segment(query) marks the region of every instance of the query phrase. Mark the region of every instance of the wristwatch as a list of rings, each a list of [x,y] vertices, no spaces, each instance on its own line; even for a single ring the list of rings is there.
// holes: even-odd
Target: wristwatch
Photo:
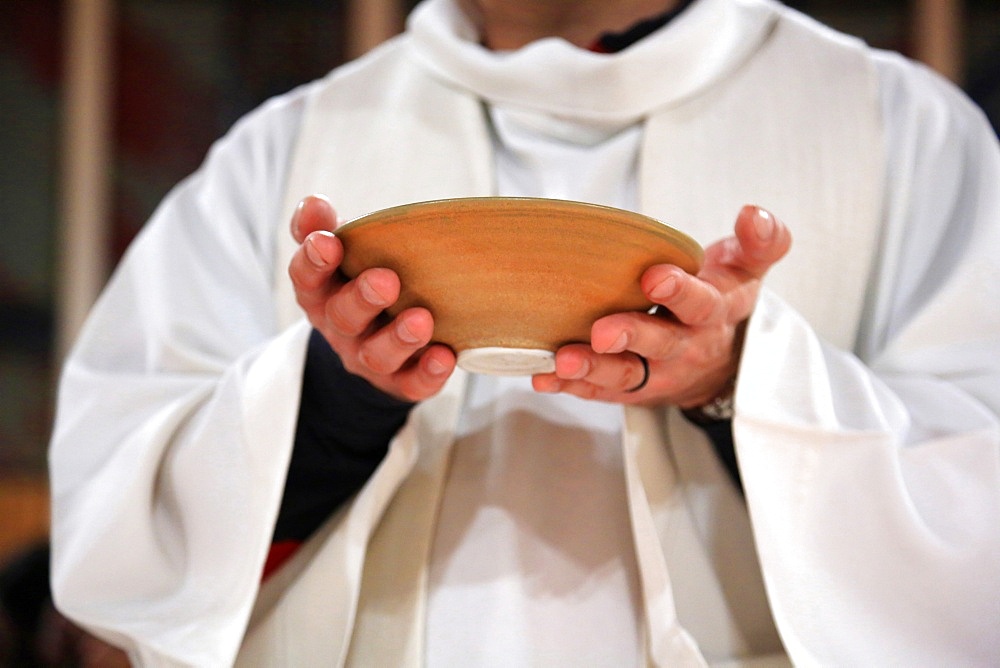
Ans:
[[[708,425],[731,420],[734,416],[734,389],[731,385],[725,392],[705,404],[683,410],[684,415],[692,422],[699,425]]]

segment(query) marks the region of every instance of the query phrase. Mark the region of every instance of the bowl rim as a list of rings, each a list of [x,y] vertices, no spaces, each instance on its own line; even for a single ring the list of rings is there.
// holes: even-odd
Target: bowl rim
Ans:
[[[691,236],[674,226],[651,216],[625,209],[607,205],[567,199],[519,196],[472,196],[423,200],[391,206],[357,216],[341,224],[335,229],[334,234],[351,233],[359,228],[399,222],[414,211],[444,207],[451,213],[460,213],[472,210],[497,210],[505,208],[524,208],[539,215],[547,211],[581,214],[600,219],[608,223],[620,224],[656,235],[670,242],[691,259],[694,266],[700,268],[704,260],[704,248]]]

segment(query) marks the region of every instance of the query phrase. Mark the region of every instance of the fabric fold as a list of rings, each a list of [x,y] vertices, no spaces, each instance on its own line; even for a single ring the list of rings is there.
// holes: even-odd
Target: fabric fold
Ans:
[[[732,72],[756,50],[775,20],[774,10],[762,0],[698,0],[669,23],[670,40],[646,39],[617,54],[593,54],[558,38],[542,39],[514,52],[492,52],[479,45],[473,28],[453,1],[433,0],[419,4],[406,25],[413,38],[416,58],[436,76],[491,103],[531,109],[558,117],[619,124],[634,122],[660,108],[671,106],[696,95]]]

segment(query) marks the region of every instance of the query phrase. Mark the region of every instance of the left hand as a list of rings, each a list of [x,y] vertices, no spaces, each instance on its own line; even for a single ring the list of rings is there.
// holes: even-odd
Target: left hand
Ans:
[[[791,235],[787,228],[768,212],[755,206],[745,206],[737,218],[733,234],[707,247],[704,265],[695,277],[672,265],[654,265],[644,273],[640,281],[644,294],[667,315],[643,313],[618,313],[597,320],[592,327],[591,344],[569,344],[557,350],[555,373],[534,375],[533,388],[541,392],[564,392],[585,398],[622,403],[652,405],[674,404],[684,409],[702,405],[725,392],[735,379],[741,351],[741,331],[754,308],[764,274],[790,249]],[[631,391],[643,382],[645,374],[640,356],[646,358],[650,375],[641,390]]]

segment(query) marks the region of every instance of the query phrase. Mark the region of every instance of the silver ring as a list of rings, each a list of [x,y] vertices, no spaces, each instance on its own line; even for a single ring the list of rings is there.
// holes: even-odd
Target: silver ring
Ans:
[[[647,359],[643,356],[636,354],[643,367],[643,377],[639,384],[630,389],[626,390],[626,393],[634,393],[644,388],[648,383],[650,376],[650,367]]]

